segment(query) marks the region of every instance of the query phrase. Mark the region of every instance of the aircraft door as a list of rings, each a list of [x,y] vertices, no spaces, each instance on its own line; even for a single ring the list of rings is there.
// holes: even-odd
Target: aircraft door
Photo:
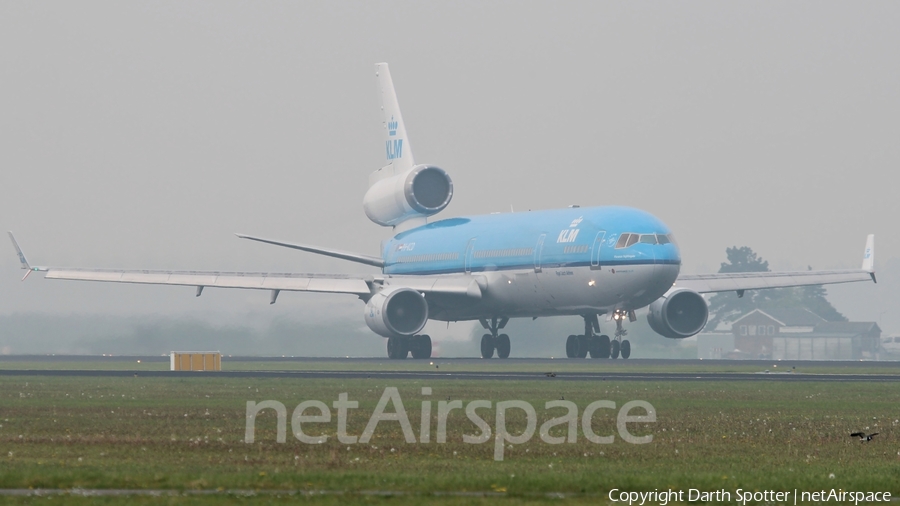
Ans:
[[[537,243],[534,250],[534,272],[538,273],[542,272],[541,263],[542,251],[546,234],[542,234],[538,239]]]
[[[601,251],[605,238],[606,231],[599,231],[597,234],[593,243],[591,255],[591,270],[598,270],[601,268],[600,265]]]
[[[474,247],[476,238],[471,238],[468,242],[465,253],[464,258],[464,268],[466,273],[471,273],[472,265],[474,257]]]

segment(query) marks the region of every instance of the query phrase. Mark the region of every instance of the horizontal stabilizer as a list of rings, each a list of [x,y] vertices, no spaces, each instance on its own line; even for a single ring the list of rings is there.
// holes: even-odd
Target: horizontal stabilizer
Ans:
[[[383,267],[384,263],[382,259],[377,257],[336,250],[279,241],[261,238],[236,233],[237,237],[260,242],[309,252],[364,264],[379,267]]]

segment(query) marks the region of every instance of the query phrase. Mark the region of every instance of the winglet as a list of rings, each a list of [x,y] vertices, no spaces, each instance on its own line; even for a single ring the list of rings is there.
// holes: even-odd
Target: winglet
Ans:
[[[22,279],[23,281],[27,278],[30,273],[34,271],[46,271],[48,268],[40,267],[32,267],[27,260],[17,242],[12,232],[8,231],[9,236],[15,249],[22,267],[20,268],[28,270]]]
[[[869,234],[867,239],[862,266],[862,270],[868,272],[872,278],[873,282],[877,282],[875,277],[874,260],[874,234]]]
[[[21,264],[21,268],[29,270],[32,269],[17,242],[12,232],[8,230],[8,234],[10,238],[18,256],[19,260]]]

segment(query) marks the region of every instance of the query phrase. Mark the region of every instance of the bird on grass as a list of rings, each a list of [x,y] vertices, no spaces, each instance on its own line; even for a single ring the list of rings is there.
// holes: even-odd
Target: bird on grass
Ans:
[[[855,432],[850,434],[851,437],[858,437],[861,443],[862,442],[868,442],[872,440],[875,436],[879,434],[878,432],[867,435],[865,433],[861,432]]]

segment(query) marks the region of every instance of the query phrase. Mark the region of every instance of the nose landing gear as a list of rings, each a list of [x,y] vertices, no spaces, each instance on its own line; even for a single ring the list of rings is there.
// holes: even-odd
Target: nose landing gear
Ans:
[[[479,320],[483,327],[491,332],[490,334],[484,334],[481,341],[481,354],[484,359],[492,358],[495,350],[499,359],[508,358],[511,350],[511,344],[508,334],[498,334],[499,330],[503,329],[510,319],[505,317],[499,319],[495,317],[489,322],[485,319]]]
[[[624,329],[623,324],[626,316],[631,323],[637,320],[633,310],[626,311],[622,310],[616,310],[613,314],[613,318],[616,323],[616,330],[612,348],[611,358],[615,359],[621,354],[622,359],[629,359],[631,352],[631,347],[630,343],[627,339],[623,339],[627,334],[627,330]]]

